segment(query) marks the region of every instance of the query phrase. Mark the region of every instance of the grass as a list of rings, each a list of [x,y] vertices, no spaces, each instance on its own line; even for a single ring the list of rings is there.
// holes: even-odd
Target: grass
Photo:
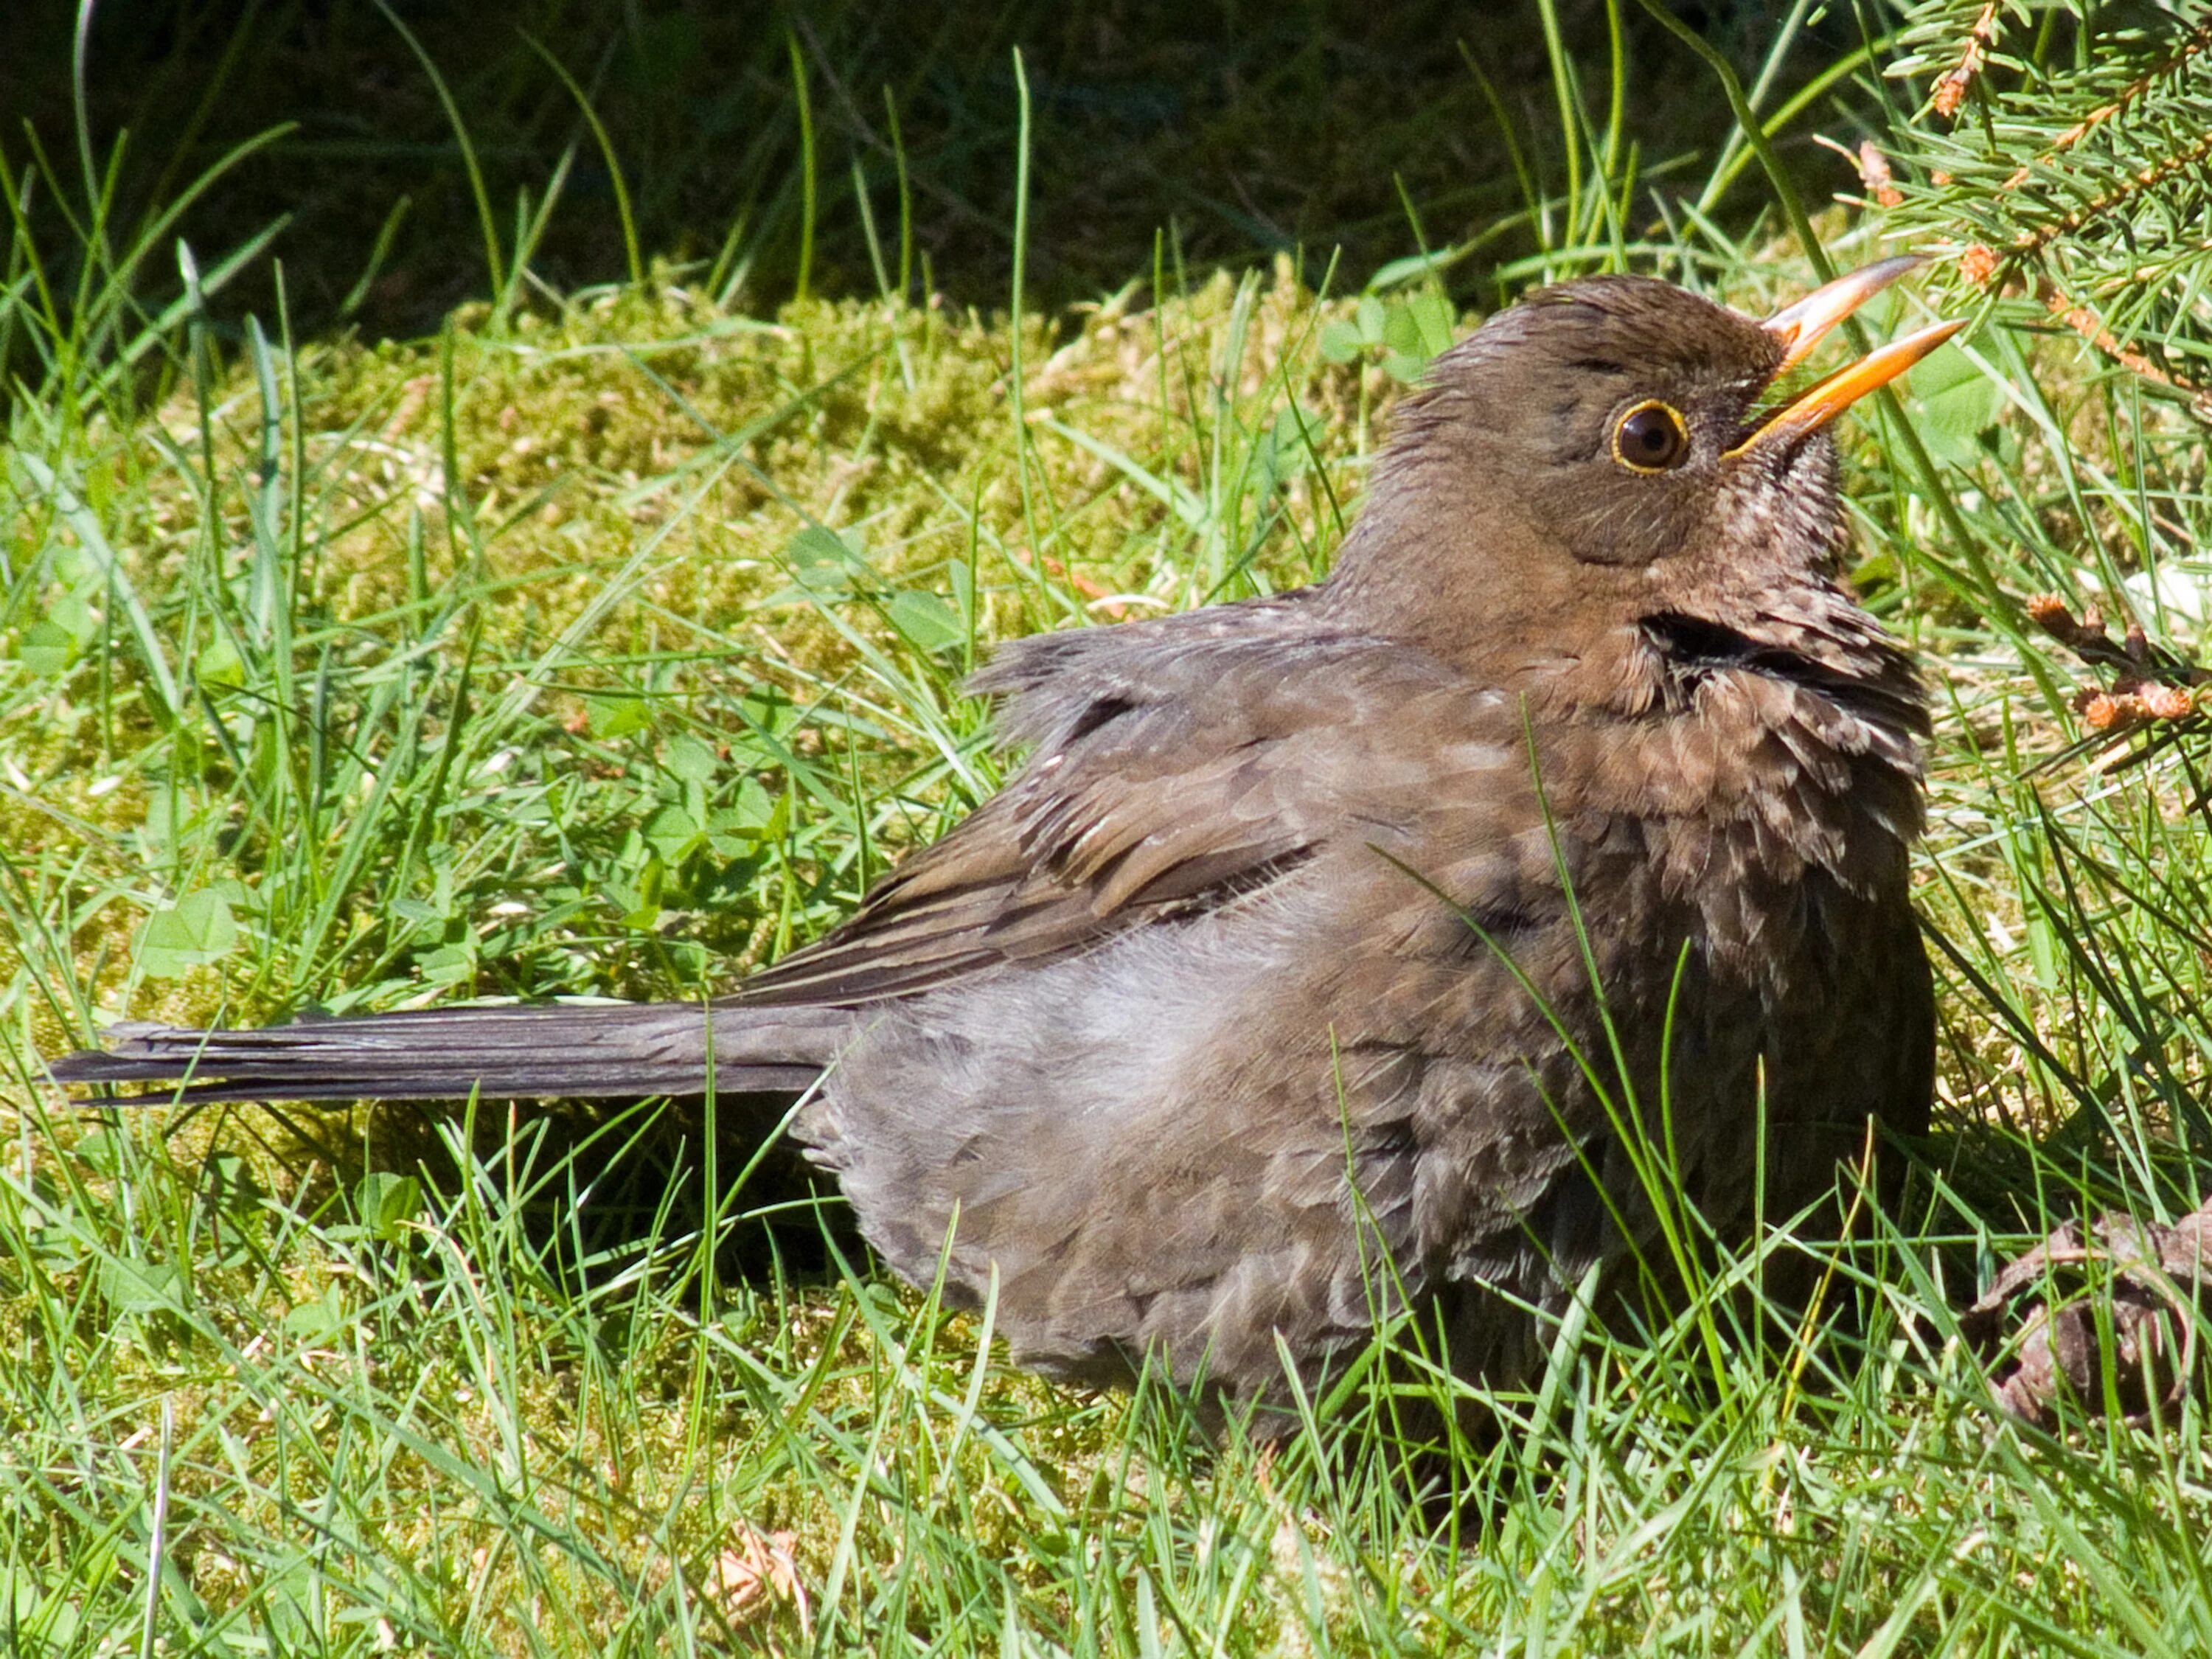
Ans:
[[[698,262],[696,286],[764,307],[791,294],[804,267],[817,292],[870,290],[880,263],[898,292],[1001,304],[1013,246],[1020,100],[1010,61],[1023,48],[1034,103],[1031,282],[1039,303],[1056,307],[1112,289],[1150,266],[1156,234],[1190,270],[1304,254],[1318,269],[1336,248],[1362,274],[1407,251],[1406,201],[1443,247],[1520,207],[1516,164],[1564,176],[1542,9],[1602,100],[1615,70],[1638,78],[1675,70],[1665,34],[1636,8],[1528,3],[1512,21],[1419,6],[1361,12],[1310,0],[1261,9],[1125,0],[1079,9],[1018,0],[973,14],[827,0],[739,8],[672,0],[521,0],[477,7],[388,6],[385,0],[263,0],[243,7],[169,3],[91,9],[85,75],[71,74],[77,7],[27,12],[0,66],[0,107],[23,113],[63,172],[78,174],[78,92],[104,172],[107,141],[127,131],[126,161],[106,186],[118,216],[166,204],[236,145],[266,138],[253,163],[188,209],[179,230],[198,247],[228,246],[281,222],[292,309],[312,333],[351,319],[372,332],[428,333],[456,304],[495,294],[519,262],[565,292],[629,274],[633,257],[654,252]],[[1692,81],[1663,105],[1628,102],[1617,137],[1656,167],[1723,140],[1729,118],[1723,100]],[[1774,77],[1777,106],[1857,40],[1856,24],[1798,7],[1794,46]],[[1762,0],[1716,0],[1704,9],[1717,37],[1767,46],[1775,24]],[[30,214],[56,258],[70,240],[63,198],[38,196]],[[276,303],[265,264],[241,273],[237,291],[265,317]],[[1826,159],[1799,134],[1791,154],[1817,169]],[[1511,156],[1493,111],[1503,109],[1519,130]]]
[[[19,380],[0,466],[0,1020],[9,1082],[0,1108],[0,1620],[23,1654],[902,1650],[1017,1653],[2185,1654],[2212,1639],[2203,1412],[2146,1429],[2082,1418],[2056,1438],[1994,1420],[1947,1310],[2054,1216],[2102,1201],[2169,1213],[2200,1200],[2212,921],[2197,765],[2186,745],[2114,773],[2069,760],[2071,667],[1986,593],[2134,593],[2151,612],[2212,580],[2201,440],[2127,378],[2000,318],[1855,427],[1850,457],[1861,586],[1924,654],[1943,698],[1919,891],[1943,979],[1943,1100],[1911,1211],[1836,1261],[1830,1324],[1798,1342],[1748,1331],[1735,1288],[1786,1238],[1719,1256],[1709,1293],[1647,1332],[1566,1331],[1537,1390],[1494,1402],[1508,1431],[1462,1460],[1457,1506],[1412,1504],[1390,1445],[1391,1391],[1347,1386],[1279,1449],[1204,1443],[1172,1400],[1075,1395],[1007,1370],[980,1321],[880,1277],[801,1175],[750,1158],[762,1127],[665,1112],[87,1113],[37,1082],[34,1059],[82,1041],[99,1014],[246,1021],[488,994],[694,996],[829,925],[886,864],[989,793],[1000,764],[959,681],[991,641],[1295,585],[1326,568],[1402,377],[1461,322],[1418,260],[1364,294],[1316,297],[1288,265],[1179,281],[1164,251],[1149,281],[1053,317],[847,297],[752,312],[677,264],[596,289],[514,279],[415,344],[298,337],[281,304],[226,337],[210,302],[230,263],[213,259],[173,310],[143,309],[125,245],[73,302],[44,300],[19,228],[6,293]],[[1574,195],[1525,204],[1538,248],[1509,284],[1627,258],[1759,307],[1810,280],[1786,248],[1702,221],[1616,234],[1629,157],[1593,120]],[[1820,225],[1840,263],[1866,228],[1831,214]]]

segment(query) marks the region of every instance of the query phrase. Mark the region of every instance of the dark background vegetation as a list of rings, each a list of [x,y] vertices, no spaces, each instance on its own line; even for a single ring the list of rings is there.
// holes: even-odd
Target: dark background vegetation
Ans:
[[[203,265],[273,221],[295,324],[308,330],[344,319],[372,334],[419,334],[489,281],[463,152],[431,78],[391,18],[403,21],[449,88],[511,246],[517,191],[541,192],[571,144],[574,165],[532,268],[564,289],[624,274],[613,182],[570,92],[522,36],[539,41],[585,89],[619,157],[645,252],[745,271],[742,291],[757,306],[787,297],[806,263],[815,292],[872,291],[878,286],[854,196],[857,166],[893,273],[899,239],[898,148],[904,148],[916,258],[912,278],[964,303],[1004,303],[1011,261],[1019,115],[1012,50],[1024,53],[1035,111],[1029,294],[1048,307],[1110,291],[1154,270],[1300,254],[1313,281],[1340,248],[1340,286],[1421,245],[1443,247],[1522,204],[1505,122],[1534,169],[1559,149],[1557,106],[1537,0],[1383,4],[1372,0],[1103,0],[937,6],[842,0],[794,6],[690,0],[392,0],[392,15],[368,0],[105,0],[94,9],[84,75],[93,168],[105,174],[126,131],[110,219],[127,228],[243,142],[281,123],[292,130],[205,197],[180,225]],[[82,171],[70,73],[76,6],[27,0],[0,24],[0,152],[20,177],[33,142],[67,178]],[[1628,123],[1646,174],[1713,151],[1730,124],[1711,77],[1634,3],[1619,15]],[[1674,11],[1753,71],[1788,9],[1753,0],[1676,0]],[[1614,23],[1599,0],[1559,0],[1553,15],[1595,109],[1606,107]],[[1872,0],[1846,0],[1805,32],[1788,68],[1808,72],[1889,22]],[[793,89],[793,47],[805,64],[817,203],[807,250],[802,124]],[[1453,273],[1464,297],[1482,298],[1486,272],[1517,250],[1509,235]],[[1844,182],[1838,161],[1799,138],[1790,152],[1822,197]],[[271,277],[264,260],[227,295],[222,311],[268,310]],[[58,212],[52,191],[33,196],[34,215]],[[1734,206],[1754,207],[1764,192],[1744,185]],[[1844,98],[1881,96],[1863,82]]]

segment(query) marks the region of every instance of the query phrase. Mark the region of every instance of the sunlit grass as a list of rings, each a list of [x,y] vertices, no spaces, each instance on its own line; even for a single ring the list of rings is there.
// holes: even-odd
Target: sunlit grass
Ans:
[[[2212,580],[2189,552],[2212,541],[2200,434],[2063,344],[1996,328],[1924,372],[1904,402],[1936,483],[1875,410],[1850,441],[1856,571],[1871,604],[1922,647],[1941,704],[1921,894],[1943,983],[1943,1107],[1909,1209],[1838,1261],[1825,1323],[1800,1343],[1747,1314],[1759,1253],[1715,1261],[1711,1294],[1642,1332],[1568,1328],[1533,1393],[1489,1402],[1503,1433],[1459,1449],[1449,1501],[1419,1501],[1391,1443],[1392,1389],[1355,1378],[1276,1448],[1199,1435],[1174,1400],[1077,1395],[1006,1370],[981,1320],[884,1279],[790,1170],[749,1163],[763,1127],[665,1112],[88,1113],[38,1082],[36,1064],[113,1016],[248,1021],[483,994],[697,995],[830,925],[887,864],[990,792],[1001,764],[960,681],[993,641],[1293,586],[1326,569],[1401,380],[1456,325],[1417,260],[1367,296],[1316,297],[1285,270],[1140,284],[1061,318],[1008,320],[876,298],[738,311],[678,269],[576,295],[524,281],[415,345],[294,340],[281,314],[221,337],[196,304],[147,314],[122,284],[69,310],[9,290],[40,370],[16,389],[0,473],[0,1012],[9,1078],[0,1191],[0,1620],[23,1653],[872,1651],[2185,1653],[2211,1635],[2202,1415],[2152,1431],[2097,1423],[2054,1442],[1994,1420],[1946,1311],[2021,1240],[2082,1204],[2193,1205],[2205,1125],[2206,829],[2187,751],[2109,775],[2069,759],[2070,666],[1981,590],[2172,593]],[[1759,307],[1811,279],[1781,246],[1692,227],[1632,248],[1609,228],[1626,161],[1598,126],[1574,206],[1544,203],[1557,245],[1522,280],[1631,258]],[[1399,1388],[1449,1395],[1403,1332]],[[1821,222],[1846,261],[1863,226]]]

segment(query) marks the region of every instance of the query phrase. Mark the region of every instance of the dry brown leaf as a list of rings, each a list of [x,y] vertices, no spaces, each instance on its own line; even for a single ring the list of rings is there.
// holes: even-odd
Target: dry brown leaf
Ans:
[[[714,1558],[702,1580],[702,1593],[717,1604],[732,1626],[741,1626],[760,1617],[775,1601],[794,1607],[803,1637],[811,1639],[811,1605],[795,1558],[796,1534],[785,1529],[763,1534],[748,1523],[739,1523],[733,1541]]]
[[[2045,1429],[2055,1428],[2062,1395],[2094,1415],[2113,1399],[2129,1422],[2169,1420],[2201,1376],[2196,1332],[2212,1281],[2205,1272],[2212,1246],[2212,1204],[2169,1225],[2108,1212],[2087,1228],[2070,1220],[2000,1273],[1985,1295],[1960,1318],[1960,1330],[1984,1360],[1996,1402],[2008,1413]]]

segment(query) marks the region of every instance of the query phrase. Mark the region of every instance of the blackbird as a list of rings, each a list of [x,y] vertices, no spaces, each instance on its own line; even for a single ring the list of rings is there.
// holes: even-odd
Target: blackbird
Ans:
[[[839,1182],[870,1244],[902,1276],[995,1309],[1017,1362],[1085,1383],[1123,1382],[1145,1360],[1261,1399],[1367,1342],[1385,1315],[1420,1313],[1460,1374],[1504,1385],[1526,1376],[1579,1284],[1626,1287],[1662,1248],[1664,1194],[1679,1191],[1725,1238],[1820,1207],[1875,1125],[1923,1129],[1933,1086],[1931,982],[1907,894],[1929,714],[1909,658],[1838,581],[1843,524],[1829,421],[1941,343],[1959,325],[1923,328],[1784,400],[1772,389],[1842,318],[1914,263],[1896,258],[1844,276],[1761,322],[1656,280],[1607,276],[1536,291],[1442,355],[1402,409],[1331,577],[1301,592],[1012,642],[975,678],[1029,758],[1000,793],[879,882],[849,921],[711,1003],[457,1007],[234,1031],[115,1025],[110,1048],[52,1065],[63,1083],[188,1081],[183,1098],[319,1100],[794,1092],[797,1139]]]

